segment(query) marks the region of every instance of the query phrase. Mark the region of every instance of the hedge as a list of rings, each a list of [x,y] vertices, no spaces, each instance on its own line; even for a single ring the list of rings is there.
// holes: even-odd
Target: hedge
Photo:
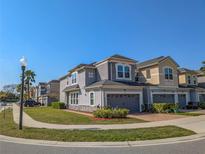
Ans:
[[[128,111],[130,110],[121,108],[109,109],[104,108],[102,109],[97,109],[97,110],[93,112],[94,117],[99,118],[126,118],[128,113],[130,112]]]
[[[205,109],[205,102],[201,102],[200,104],[199,102],[199,106],[201,109]]]
[[[64,109],[65,108],[65,104],[62,102],[52,102],[51,104],[52,108],[59,109]]]
[[[178,108],[179,108],[178,104],[172,103],[154,103],[152,106],[153,111],[158,113],[171,112],[178,112]]]

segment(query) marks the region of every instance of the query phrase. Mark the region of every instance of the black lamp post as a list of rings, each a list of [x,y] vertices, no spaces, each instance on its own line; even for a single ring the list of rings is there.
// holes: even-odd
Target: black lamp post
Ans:
[[[21,83],[22,81],[21,86],[21,92],[20,105],[20,109],[19,124],[19,130],[22,130],[23,116],[23,108],[24,96],[23,98],[24,94],[24,78],[25,78],[24,74],[27,63],[27,61],[24,57],[20,59],[20,61],[22,72],[22,77],[21,81],[22,79]]]

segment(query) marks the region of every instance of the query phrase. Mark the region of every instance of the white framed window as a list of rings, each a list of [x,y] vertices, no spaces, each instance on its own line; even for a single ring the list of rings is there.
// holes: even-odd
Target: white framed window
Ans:
[[[71,80],[72,84],[76,84],[77,82],[77,72],[75,72],[71,74]]]
[[[122,64],[116,64],[116,79],[120,79],[131,80],[131,66],[130,65]]]
[[[193,77],[193,84],[196,85],[197,83],[197,79],[195,75]]]
[[[94,92],[90,92],[89,95],[90,105],[94,105],[95,103],[95,96]]]
[[[164,71],[165,79],[169,80],[173,80],[173,69],[168,67],[167,67],[163,69],[165,70]]]
[[[94,72],[88,72],[88,76],[89,78],[93,78],[94,76]]]
[[[74,104],[77,105],[78,103],[78,94],[79,96],[78,92],[73,92],[75,93],[71,93],[70,96],[70,104]]]

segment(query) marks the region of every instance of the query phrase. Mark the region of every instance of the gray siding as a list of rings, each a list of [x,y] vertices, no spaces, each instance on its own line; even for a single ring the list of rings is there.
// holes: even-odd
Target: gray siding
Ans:
[[[86,82],[85,85],[87,86],[97,81],[97,79],[96,70],[94,69],[86,69],[86,74],[85,78]],[[91,77],[89,77],[89,74],[90,72],[94,73],[94,75],[91,79]]]
[[[117,72],[116,71],[116,64],[118,63],[114,62],[109,62],[108,65],[109,70],[108,68],[109,72],[109,80],[113,80],[113,81],[117,80],[116,77]],[[136,69],[135,65],[130,65],[131,67],[131,80],[121,80],[124,81],[128,81],[135,82],[135,69]]]
[[[60,81],[60,102],[62,102],[66,103],[66,93],[62,91],[66,88],[67,84],[67,78],[63,79]]]
[[[108,66],[108,62],[105,62],[101,64],[95,67],[97,67],[97,73],[96,71],[97,75],[97,81],[105,80],[109,79]]]

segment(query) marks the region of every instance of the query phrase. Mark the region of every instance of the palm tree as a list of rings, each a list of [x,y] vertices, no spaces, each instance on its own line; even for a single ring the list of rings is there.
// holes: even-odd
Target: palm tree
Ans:
[[[26,90],[27,88],[27,96],[29,100],[30,97],[30,85],[31,87],[32,83],[35,83],[35,78],[36,74],[31,70],[26,70],[25,73],[25,83],[27,86]]]

